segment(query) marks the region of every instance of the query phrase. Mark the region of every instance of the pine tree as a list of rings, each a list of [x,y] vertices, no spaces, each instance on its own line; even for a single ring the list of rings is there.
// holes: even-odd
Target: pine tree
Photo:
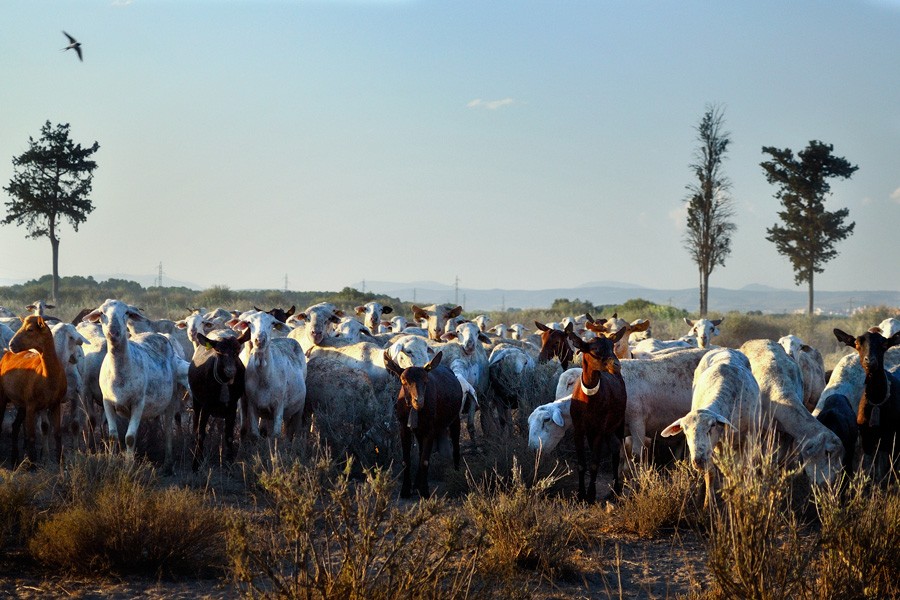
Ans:
[[[91,198],[93,172],[98,165],[90,158],[99,148],[97,141],[87,149],[69,139],[69,124],[51,125],[49,119],[42,128],[39,141],[29,137],[29,148],[22,155],[13,158],[14,174],[8,186],[3,188],[12,198],[6,203],[7,215],[0,223],[5,225],[13,223],[19,226],[26,225],[28,232],[27,237],[35,239],[45,237],[50,239],[52,249],[53,301],[58,303],[59,287],[58,258],[60,241],[58,233],[62,218],[67,220],[77,232],[79,224],[83,223],[94,208]]]
[[[792,150],[763,147],[762,152],[770,155],[773,159],[761,163],[769,183],[779,186],[774,197],[779,198],[784,209],[778,213],[784,225],[776,224],[767,229],[767,239],[775,244],[778,252],[790,259],[795,273],[795,284],[808,283],[808,314],[812,316],[814,309],[814,274],[824,272],[823,264],[839,255],[833,245],[852,234],[855,223],[843,224],[850,211],[846,208],[831,212],[825,210],[824,200],[830,195],[829,178],[849,179],[858,168],[844,158],[832,156],[833,146],[814,140],[794,157]]]

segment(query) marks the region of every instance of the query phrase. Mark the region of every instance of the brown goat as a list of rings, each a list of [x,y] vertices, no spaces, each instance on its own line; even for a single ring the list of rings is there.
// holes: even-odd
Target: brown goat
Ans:
[[[627,397],[625,383],[620,371],[620,364],[613,347],[625,334],[625,327],[608,337],[601,333],[596,338],[586,342],[570,331],[568,336],[574,347],[582,352],[582,375],[579,383],[573,391],[570,411],[578,464],[579,486],[578,499],[593,502],[596,498],[596,481],[601,451],[605,445],[611,455],[611,463],[614,476],[614,491],[618,496],[622,490],[622,481],[619,469],[619,454],[624,435],[625,414]],[[585,437],[591,450],[590,479],[588,487],[584,486],[587,467],[584,446]]]
[[[573,332],[573,327],[572,323],[567,324],[564,330],[553,329],[537,321],[534,321],[536,327],[540,330],[541,342],[541,349],[538,359],[540,363],[548,362],[554,358],[559,360],[564,370],[568,369],[568,364],[574,360],[574,352],[569,344],[566,337]]]
[[[33,463],[35,459],[35,430],[37,413],[43,410],[49,410],[56,446],[56,460],[62,462],[61,405],[67,393],[67,377],[56,353],[53,336],[44,319],[38,316],[27,316],[9,344],[10,351],[0,356],[0,415],[4,415],[8,402],[19,407],[12,428],[11,460],[13,464],[18,463],[18,436],[21,425],[25,423],[25,454]]]
[[[858,408],[857,421],[862,449],[865,454],[874,458],[878,452],[890,455],[895,466],[900,454],[898,434],[900,430],[900,378],[884,368],[884,355],[889,348],[900,344],[900,331],[889,338],[884,338],[880,333],[870,330],[856,337],[846,333],[839,329],[833,329],[837,340],[858,351],[861,364],[866,374],[864,391]]]
[[[428,497],[428,466],[434,445],[448,428],[453,448],[454,467],[458,470],[460,461],[460,414],[463,393],[461,385],[451,370],[441,364],[442,352],[438,352],[425,367],[410,367],[404,370],[392,360],[385,350],[384,359],[387,370],[400,379],[401,386],[394,409],[399,422],[403,456],[403,473],[401,497],[408,498],[411,494],[410,470],[411,456],[411,437],[415,434],[419,450],[419,459],[415,485],[422,497]]]

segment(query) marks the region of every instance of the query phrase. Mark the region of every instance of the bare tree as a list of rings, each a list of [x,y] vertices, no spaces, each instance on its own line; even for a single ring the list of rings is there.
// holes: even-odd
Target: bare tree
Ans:
[[[731,252],[731,236],[737,227],[731,220],[734,214],[732,197],[729,192],[732,184],[722,172],[722,166],[731,140],[730,133],[723,130],[724,120],[723,109],[718,106],[708,106],[696,130],[699,143],[690,167],[696,178],[696,182],[687,185],[687,229],[682,243],[699,269],[699,310],[701,316],[706,316],[708,309],[708,283],[710,275],[716,266],[724,266],[725,259]]]

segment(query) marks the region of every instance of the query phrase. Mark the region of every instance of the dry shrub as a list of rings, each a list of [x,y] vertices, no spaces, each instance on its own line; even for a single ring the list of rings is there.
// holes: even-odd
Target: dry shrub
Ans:
[[[464,511],[475,524],[479,533],[485,536],[489,546],[481,558],[479,569],[503,579],[513,575],[517,569],[533,570],[550,579],[567,567],[567,558],[570,552],[568,545],[576,531],[568,520],[572,511],[572,505],[564,500],[549,497],[548,492],[563,474],[556,473],[536,480],[530,485],[526,485],[520,468],[514,463],[510,480],[498,475],[469,483],[472,490],[464,502]]]
[[[724,445],[714,457],[721,472],[721,500],[710,505],[708,544],[708,566],[715,582],[728,597],[760,600],[797,598],[806,591],[808,569],[814,542],[802,535],[800,522],[791,508],[792,481],[800,469],[787,470],[779,462],[774,435],[769,434],[761,441],[757,438],[751,439],[740,454],[729,445]]]
[[[89,574],[98,572],[117,573],[138,573],[168,576],[179,574],[208,575],[221,571],[225,564],[226,512],[209,504],[201,493],[186,489],[154,487],[155,475],[145,466],[136,466],[120,457],[99,456],[81,458],[69,472],[61,506],[39,525],[29,544],[30,553],[42,563],[68,571]]]
[[[692,525],[697,524],[700,518],[703,499],[702,477],[685,461],[680,461],[671,468],[661,470],[651,465],[643,464],[637,465],[635,475],[626,480],[624,485],[625,491],[624,497],[615,509],[615,521],[622,530],[643,537],[652,537],[658,534],[661,529],[675,527],[683,524]]]
[[[328,446],[335,457],[353,457],[357,465],[363,467],[378,465],[383,466],[400,460],[399,441],[393,402],[399,390],[398,379],[390,378],[389,389],[384,392],[381,400],[375,396],[368,376],[361,370],[349,370],[338,360],[323,356],[314,356],[308,365],[307,386],[307,400],[312,419],[310,429],[318,440]],[[341,377],[335,378],[333,372],[341,373]]]
[[[30,473],[23,465],[12,471],[0,470],[0,551],[4,551],[8,548],[20,545],[27,539],[34,529],[40,507],[38,503],[43,491],[48,487],[49,478],[43,473]]]
[[[268,596],[290,598],[328,598],[377,600],[400,597],[415,599],[461,598],[470,594],[473,568],[470,547],[472,539],[464,535],[467,523],[447,510],[434,498],[398,507],[393,502],[394,482],[386,471],[377,468],[365,470],[363,482],[354,481],[350,475],[353,468],[349,461],[340,472],[325,452],[315,460],[302,463],[296,460],[282,461],[276,457],[258,479],[272,509],[256,523],[245,518],[234,521],[229,538],[229,552],[235,581],[242,593],[249,596]]]
[[[814,491],[816,505],[822,525],[821,536],[822,553],[817,562],[820,579],[818,583],[820,598],[900,598],[900,491],[895,487],[887,489],[872,485],[867,477],[859,475],[846,486],[835,485]]]

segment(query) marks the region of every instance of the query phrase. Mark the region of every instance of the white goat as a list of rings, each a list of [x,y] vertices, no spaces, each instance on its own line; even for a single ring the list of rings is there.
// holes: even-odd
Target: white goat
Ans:
[[[799,367],[776,342],[769,340],[750,340],[742,345],[740,349],[750,361],[753,374],[760,387],[760,401],[763,413],[763,425],[773,421],[777,430],[790,435],[797,447],[804,470],[812,483],[820,484],[832,481],[842,467],[843,445],[838,437],[813,417],[803,404],[803,388]]]
[[[174,397],[175,381],[175,357],[172,345],[164,336],[155,333],[137,334],[129,339],[126,321],[130,318],[143,318],[139,311],[123,302],[108,298],[100,307],[86,316],[86,320],[101,323],[107,344],[107,353],[103,360],[99,375],[99,386],[103,396],[103,404],[110,437],[118,443],[117,413],[126,417],[129,421],[125,437],[126,457],[134,458],[138,427],[142,420],[160,417],[165,439],[165,468],[170,470],[172,466],[172,442],[175,412],[179,406]]]
[[[661,431],[662,437],[669,437],[684,432],[693,467],[704,472],[707,490],[706,503],[712,498],[712,453],[723,437],[730,437],[735,444],[758,432],[761,414],[759,387],[753,375],[747,357],[735,350],[722,348],[707,353],[700,362],[694,374],[691,411]],[[730,429],[734,434],[729,436],[726,428]]]
[[[382,315],[391,313],[394,309],[390,306],[380,304],[382,303],[372,301],[356,307],[355,308],[356,315],[363,316],[363,323],[371,333],[377,333],[382,319]]]
[[[711,320],[703,318],[696,321],[693,321],[685,317],[683,321],[691,328],[686,336],[693,336],[697,341],[698,348],[707,348],[711,346],[711,338],[720,334],[718,327],[724,319],[719,319]]]
[[[812,411],[816,405],[826,385],[824,363],[823,359],[819,351],[806,344],[798,337],[794,335],[788,335],[780,338],[778,342],[785,350],[788,355],[800,366],[803,388],[803,401],[808,410]]]
[[[241,317],[233,327],[236,331],[242,332],[249,327],[251,336],[249,342],[242,348],[241,359],[245,366],[245,391],[243,409],[242,437],[248,433],[255,440],[259,435],[259,419],[264,418],[272,422],[271,434],[281,438],[283,426],[291,438],[299,428],[306,400],[306,358],[302,349],[297,341],[288,337],[275,337],[271,335],[272,328],[288,328],[269,313],[258,311]]]

